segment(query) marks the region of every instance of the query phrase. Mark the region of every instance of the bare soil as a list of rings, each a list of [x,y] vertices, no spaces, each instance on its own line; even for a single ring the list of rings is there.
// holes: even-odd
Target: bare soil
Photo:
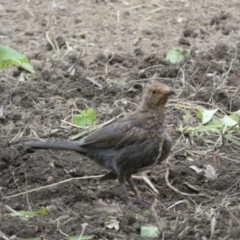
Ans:
[[[83,235],[95,235],[94,239],[147,239],[139,235],[141,227],[148,224],[158,226],[160,231],[159,239],[203,239],[240,239],[240,195],[239,190],[240,166],[239,147],[231,142],[226,141],[213,146],[217,139],[216,135],[184,136],[177,129],[190,123],[184,123],[183,116],[190,110],[185,103],[195,103],[211,109],[216,107],[224,111],[236,111],[240,109],[239,86],[240,78],[239,0],[215,1],[211,0],[199,1],[184,0],[180,1],[155,0],[149,1],[132,0],[124,1],[94,1],[58,0],[54,1],[40,0],[24,1],[16,0],[8,1],[0,0],[0,37],[1,45],[7,45],[28,56],[36,71],[36,75],[30,75],[20,69],[14,67],[2,70],[0,74],[0,105],[4,111],[0,121],[0,239],[25,239],[37,237],[44,239],[63,239],[67,236],[80,235],[87,222]],[[166,128],[173,141],[173,148],[168,162],[156,167],[146,174],[160,194],[156,194],[143,180],[135,180],[135,184],[142,197],[156,202],[150,208],[141,208],[140,213],[126,207],[124,197],[116,181],[99,182],[97,176],[107,172],[91,161],[76,153],[63,151],[31,151],[24,146],[24,142],[35,139],[68,139],[82,130],[69,125],[72,114],[91,107],[97,111],[97,125],[125,115],[134,110],[141,99],[142,85],[153,76],[158,80],[172,86],[177,92],[176,96],[169,101],[166,111]],[[166,59],[166,53],[174,47],[181,47],[192,52],[191,57],[178,64],[170,64]],[[36,211],[42,207],[46,208],[49,215],[34,217],[13,217],[9,215],[12,211]],[[202,168],[208,164],[212,165],[218,174],[216,179],[208,179],[202,173],[198,174],[189,167],[194,166]],[[56,185],[50,185],[75,177],[86,177],[90,178],[69,181]],[[76,73],[70,74],[68,70],[73,65]],[[111,227],[110,221],[119,226],[119,230]],[[166,175],[169,183],[174,189],[169,187],[166,182]],[[81,52],[80,60],[76,63],[77,57]]]

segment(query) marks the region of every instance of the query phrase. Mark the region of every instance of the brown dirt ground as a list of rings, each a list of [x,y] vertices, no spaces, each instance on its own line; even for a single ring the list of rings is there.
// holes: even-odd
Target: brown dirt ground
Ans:
[[[139,236],[141,226],[151,224],[162,230],[159,239],[240,239],[240,186],[239,182],[240,172],[239,148],[231,142],[214,145],[218,137],[214,135],[203,135],[199,137],[184,136],[176,130],[181,125],[194,125],[196,122],[185,123],[182,116],[189,111],[186,103],[197,103],[211,109],[213,105],[223,110],[236,111],[240,109],[239,89],[240,77],[239,1],[232,0],[226,1],[157,0],[95,1],[60,0],[56,1],[39,0],[25,1],[18,0],[6,1],[1,0],[0,5],[0,44],[10,46],[28,56],[37,73],[32,76],[19,69],[11,68],[1,71],[0,78],[0,105],[3,109],[4,116],[0,120],[0,207],[0,239],[24,239],[42,236],[42,239],[65,239],[66,235],[80,235],[83,229],[83,224],[88,223],[83,235],[94,234],[94,239],[147,239]],[[157,201],[150,211],[143,209],[138,213],[125,207],[125,200],[116,181],[98,182],[97,178],[74,180],[13,197],[13,195],[38,188],[76,176],[92,176],[106,173],[91,161],[75,153],[57,151],[29,151],[23,146],[23,142],[38,137],[42,139],[66,139],[82,131],[63,122],[71,120],[71,114],[90,107],[97,111],[97,124],[101,124],[118,116],[134,110],[141,97],[142,82],[132,81],[153,77],[165,83],[176,89],[178,95],[170,101],[167,107],[166,127],[173,140],[174,147],[169,162],[156,167],[146,174],[160,194],[154,194],[143,180],[135,181],[136,186],[143,197]],[[165,60],[166,52],[172,48],[180,46],[186,49],[192,49],[192,57],[177,65],[171,64]],[[8,216],[12,210],[37,210],[42,207],[48,208],[48,215],[30,218]],[[189,166],[203,167],[210,163],[216,170],[219,177],[213,180],[209,180],[201,174],[196,174]],[[167,186],[165,179],[166,169],[170,169],[169,180],[172,186],[180,191],[194,196],[178,193]],[[119,230],[105,227],[109,221],[119,221]],[[81,56],[75,67],[75,75],[70,75],[68,70],[75,62],[80,51]],[[122,87],[111,82],[119,78],[127,84]],[[94,79],[103,89],[92,83],[88,78]],[[153,67],[141,74],[138,72],[149,67]]]

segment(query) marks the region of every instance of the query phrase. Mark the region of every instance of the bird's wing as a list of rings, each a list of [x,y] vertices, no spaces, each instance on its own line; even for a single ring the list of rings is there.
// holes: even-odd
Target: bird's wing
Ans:
[[[129,145],[139,140],[139,133],[145,130],[143,129],[142,129],[141,125],[137,120],[132,118],[131,119],[127,118],[129,119],[124,119],[120,120],[115,123],[106,126],[91,134],[82,141],[81,142],[81,146],[90,147],[98,147],[102,148],[109,147],[120,148],[124,146]]]

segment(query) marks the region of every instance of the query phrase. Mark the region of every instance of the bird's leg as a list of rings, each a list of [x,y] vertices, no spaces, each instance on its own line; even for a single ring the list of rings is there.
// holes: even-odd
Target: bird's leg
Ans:
[[[128,205],[132,205],[132,203],[129,197],[129,196],[128,192],[124,183],[120,183],[120,187],[122,188],[122,192],[123,191]]]
[[[118,173],[118,181],[120,185],[120,187],[121,187],[126,199],[128,205],[131,205],[132,203],[130,200],[129,195],[126,188],[125,183],[124,185],[125,179],[125,174],[121,173]]]
[[[136,190],[133,184],[133,182],[132,178],[129,178],[127,181],[131,189],[132,190],[137,201],[138,202],[141,204],[146,205],[151,205],[151,202],[150,202],[146,200],[142,199]]]
[[[124,183],[120,183],[120,185],[124,193],[127,203],[128,207],[130,207],[134,209],[135,211],[139,212],[140,210],[138,207],[133,204],[129,197],[129,195],[127,191],[126,187]]]
[[[128,192],[124,183],[125,179],[126,179],[124,174],[118,174],[118,179],[120,186],[121,187],[126,199],[128,207],[130,207],[137,211],[139,211],[139,209],[135,206],[134,205],[130,199],[129,196]]]

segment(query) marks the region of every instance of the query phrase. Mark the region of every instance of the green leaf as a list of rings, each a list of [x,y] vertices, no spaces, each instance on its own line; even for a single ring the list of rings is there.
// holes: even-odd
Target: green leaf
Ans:
[[[33,66],[28,63],[22,63],[20,67],[33,74],[35,73]]]
[[[240,147],[240,141],[239,141],[236,139],[229,135],[225,135],[225,139],[226,138],[231,141],[235,144]]]
[[[188,114],[184,115],[183,116],[184,121],[186,121],[186,122],[190,120],[192,116],[190,115],[192,114],[186,113]]]
[[[202,113],[199,109],[196,113],[196,117],[201,120],[202,120]]]
[[[232,118],[226,115],[224,117],[219,120],[221,121],[223,125],[230,127],[232,127],[238,123],[239,122],[232,119]]]
[[[85,135],[89,133],[92,133],[100,129],[102,127],[95,127],[92,129],[93,128],[89,129],[86,129],[83,131],[77,134],[73,135],[68,138],[71,140],[76,140],[77,138],[81,138]]]
[[[35,212],[39,215],[47,215],[48,213],[46,208],[41,208]]]
[[[153,226],[143,226],[141,227],[141,231],[140,235],[143,237],[152,237],[150,238],[158,237],[159,233],[159,231],[157,227]]]
[[[151,216],[151,211],[150,210],[146,210],[142,213],[143,215],[144,216]]]
[[[211,213],[207,212],[205,212],[205,214],[207,217],[211,217]]]
[[[240,108],[239,110],[234,112],[229,112],[232,113],[234,115],[240,116]]]
[[[81,237],[79,236],[69,236],[65,238],[68,240],[88,240],[92,239],[95,235],[86,235],[82,236]]]
[[[217,127],[216,125],[211,126],[212,125],[208,126],[199,126],[194,129],[198,132],[204,132],[208,134],[209,134],[209,132],[221,133],[220,132],[220,131]]]
[[[29,61],[27,57],[15,50],[7,46],[0,46],[0,68],[5,68],[9,66],[19,66],[32,73],[34,73],[33,67],[29,64]]]
[[[202,116],[202,124],[205,124],[211,120],[216,112],[219,110],[217,109],[210,110],[204,109],[201,110]]]
[[[240,114],[239,116],[237,115],[229,115],[229,117],[233,120],[237,122],[240,120]]]
[[[46,208],[41,208],[35,212],[29,211],[19,211],[11,213],[10,212],[10,216],[33,216],[46,215],[48,214]]]
[[[223,127],[223,125],[221,121],[219,120],[211,120],[213,121],[210,121],[204,126],[207,127],[219,129],[222,129]]]
[[[179,127],[178,130],[184,133],[188,133],[189,132],[196,136],[198,135],[198,132],[206,132],[204,133],[209,134],[211,132],[220,134],[220,132],[219,127],[221,130],[223,126],[216,123],[216,125],[214,125],[215,123],[212,126],[211,123],[208,127],[208,125],[192,127],[191,126]]]
[[[75,115],[74,114],[72,120],[75,125],[84,127],[90,125],[92,125],[96,120],[96,113],[94,109],[92,108],[90,108],[86,110],[83,110],[81,114]]]
[[[184,58],[183,51],[182,49],[172,49],[167,53],[166,60],[167,60],[174,64],[181,62],[183,59]]]
[[[9,47],[5,46],[0,46],[0,67],[2,68],[6,67],[3,65],[9,62],[7,61],[16,61],[18,63],[27,63],[29,62],[27,57],[26,57],[22,54],[15,50]]]
[[[107,78],[106,81],[108,84],[113,85],[114,84],[118,86],[125,84],[125,80],[121,78]]]

